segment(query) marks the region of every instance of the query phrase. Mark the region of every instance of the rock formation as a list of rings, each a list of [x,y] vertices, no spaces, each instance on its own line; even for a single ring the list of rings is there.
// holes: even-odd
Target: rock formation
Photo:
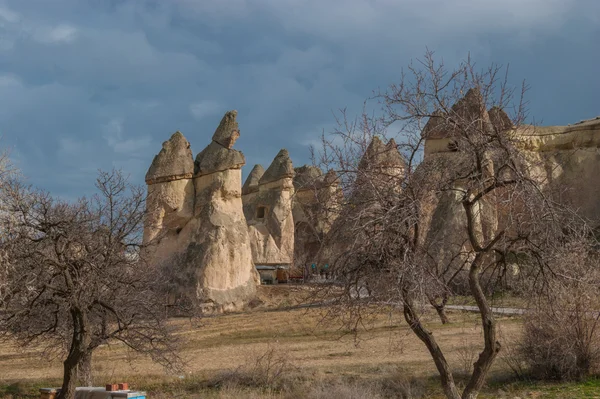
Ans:
[[[301,269],[313,263],[334,263],[351,243],[361,239],[345,228],[349,220],[367,217],[377,211],[376,196],[386,190],[401,190],[406,164],[393,139],[385,143],[378,137],[373,138],[360,161],[354,186],[350,192],[343,194],[336,174],[332,170],[326,174],[313,165],[294,168],[287,150],[281,150],[266,171],[259,165],[254,166],[242,188],[241,169],[245,162],[244,154],[232,148],[240,134],[235,110],[225,114],[207,147],[194,158],[189,143],[180,132],[174,133],[155,157],[146,175],[148,188],[147,213],[144,236],[152,260],[166,265],[172,272],[176,296],[191,296],[220,310],[239,308],[254,295],[258,277],[254,265],[293,265]],[[500,108],[486,109],[481,93],[471,89],[446,114],[438,111],[429,120],[422,132],[425,141],[424,160],[412,178],[437,181],[435,173],[443,173],[467,161],[455,137],[458,125],[479,131],[506,131],[518,139],[521,152],[532,176],[561,201],[572,206],[600,227],[600,175],[597,171],[600,164],[600,117],[571,125],[546,127],[528,126],[514,127],[508,115]],[[464,261],[455,255],[465,249],[468,242],[459,191],[426,186],[430,193],[423,205],[425,212],[421,237],[434,259],[441,264]],[[498,205],[482,199],[475,226],[477,234],[488,239],[498,228]],[[494,172],[495,155],[491,154],[484,160],[485,174]],[[464,182],[458,179],[453,184],[459,189]]]
[[[372,217],[379,210],[378,198],[384,192],[400,190],[404,171],[406,166],[404,159],[398,150],[397,145],[392,138],[386,145],[379,137],[375,136],[368,146],[359,163],[357,170],[357,176],[351,191],[344,206],[340,209],[336,219],[324,239],[323,245],[319,252],[318,259],[321,264],[327,263],[334,266],[339,262],[348,262],[343,257],[347,247],[356,241],[363,239],[346,226],[355,224],[360,225],[367,219]]]
[[[246,163],[242,153],[232,148],[239,135],[236,110],[226,113],[213,136],[212,142],[192,162],[190,146],[181,133],[174,134],[155,158],[146,177],[149,193],[147,204],[150,216],[145,228],[145,242],[150,244],[150,251],[153,261],[162,263],[172,271],[173,279],[178,286],[179,296],[191,296],[217,310],[237,309],[254,296],[257,282],[246,221],[243,214],[241,195],[241,167]]]
[[[492,126],[501,131],[510,131],[521,143],[521,151],[528,163],[531,175],[547,190],[551,190],[558,195],[557,199],[571,207],[600,226],[600,174],[595,172],[600,164],[600,117],[565,126],[539,126],[523,125],[515,128],[505,112],[497,108],[492,108],[488,111],[482,111],[481,120],[489,119]],[[428,122],[423,132],[426,138],[424,160],[444,159],[453,160],[460,156],[452,149],[452,136],[450,130],[443,131],[440,127],[440,120]],[[478,97],[472,94],[471,98]]]
[[[294,242],[294,221],[292,212],[294,188],[292,183],[295,172],[287,150],[282,149],[265,172],[260,164],[255,166],[245,182],[243,192],[244,213],[248,224],[254,262],[258,265],[289,265],[293,262]]]
[[[452,118],[463,118],[461,125],[476,124],[476,129],[494,129],[507,132],[518,140],[518,149],[532,178],[555,199],[570,206],[597,226],[600,226],[600,174],[595,172],[600,164],[600,118],[589,120],[572,125],[543,127],[523,125],[516,128],[503,110],[496,107],[486,110],[481,95],[471,89],[452,109],[451,115],[438,114],[429,121],[423,131],[425,142],[424,163],[456,164],[462,162],[463,155],[454,147]],[[459,263],[463,260],[455,256],[468,246],[466,222],[458,191],[446,190],[439,195],[431,197],[425,222],[426,242],[436,261],[443,264]],[[480,210],[474,223],[478,234],[487,240],[498,228],[500,207],[490,199],[480,201]],[[487,169],[492,173],[495,167],[493,154],[488,158]],[[460,188],[461,182],[455,181],[456,188]],[[497,195],[502,195],[502,190],[498,190]]]
[[[438,112],[436,117],[431,117],[423,130],[422,135],[426,138],[424,162],[419,167],[427,171],[425,179],[437,181],[440,174],[461,170],[461,164],[470,165],[470,160],[461,152],[457,152],[454,136],[458,134],[457,129],[472,129],[475,137],[484,132],[511,124],[509,117],[501,110],[494,108],[492,114],[487,112],[481,93],[475,89],[470,89],[465,96],[455,103],[448,114]],[[453,190],[444,189],[438,194],[440,187],[432,187],[430,194],[422,205],[425,211],[422,221],[424,244],[428,249],[429,255],[440,265],[451,265],[460,268],[465,260],[461,253],[468,253],[469,242],[463,208],[461,191],[465,183],[458,179],[453,182]],[[480,208],[474,223],[475,232],[486,238],[491,236],[497,228],[496,206],[483,199],[477,204]],[[490,161],[487,168],[493,167]],[[460,133],[470,135],[469,131]],[[448,181],[445,177],[442,181]]]
[[[342,201],[342,194],[337,176],[333,170],[324,175],[318,167],[306,165],[295,169],[296,173],[293,183],[295,191],[293,209],[293,215],[295,224],[294,235],[294,266],[297,271],[305,269],[310,265],[318,263],[318,253],[325,238],[339,214]]]
[[[565,126],[522,126],[511,130],[521,142],[525,156],[529,161],[532,175],[538,179],[546,189],[552,192],[558,201],[569,206],[583,216],[591,220],[595,227],[600,227],[600,173],[598,173],[600,162],[600,117]]]
[[[151,249],[155,256],[162,258],[172,252],[178,244],[178,233],[189,221],[193,217],[194,207],[194,188],[193,179],[194,164],[190,144],[180,132],[175,132],[169,140],[164,142],[161,151],[155,157],[146,175],[145,180],[148,186],[147,215],[144,232],[144,239],[145,243],[160,241],[161,245],[153,245]]]

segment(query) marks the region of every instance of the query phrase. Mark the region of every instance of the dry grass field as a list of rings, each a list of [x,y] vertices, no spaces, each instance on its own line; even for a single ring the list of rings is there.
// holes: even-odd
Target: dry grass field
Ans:
[[[128,381],[133,387],[149,391],[151,398],[235,398],[239,397],[256,398],[355,398],[411,396],[441,398],[434,367],[423,345],[409,331],[405,323],[386,314],[380,314],[367,331],[357,335],[349,334],[334,323],[323,323],[324,308],[289,308],[306,290],[294,287],[261,287],[261,304],[248,312],[211,317],[195,322],[185,319],[173,319],[184,344],[181,353],[185,362],[185,371],[171,376],[147,359],[134,357],[121,345],[113,344],[101,348],[94,355],[94,374],[97,386],[109,381]],[[60,384],[61,361],[43,359],[40,351],[24,350],[7,344],[0,346],[0,398],[35,398],[37,387]],[[451,314],[452,324],[443,327],[431,313],[429,327],[434,331],[458,375],[465,373],[475,359],[481,339],[476,313],[455,312]],[[572,385],[539,385],[514,381],[506,363],[498,359],[483,397],[533,397],[572,398],[579,397],[600,398],[600,386],[594,381]],[[520,319],[505,316],[501,322],[502,334],[508,345],[520,334]]]

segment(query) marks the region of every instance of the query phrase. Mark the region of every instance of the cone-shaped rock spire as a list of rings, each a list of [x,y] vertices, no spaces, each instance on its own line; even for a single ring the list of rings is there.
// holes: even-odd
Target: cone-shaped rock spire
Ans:
[[[489,116],[486,110],[484,101],[480,91],[476,88],[470,88],[467,93],[452,106],[451,110],[448,115],[439,110],[435,110],[422,131],[422,136],[428,139],[435,139],[439,138],[450,137],[455,134],[457,127],[468,128],[473,128],[473,122],[478,120],[485,124],[489,122]]]
[[[260,184],[263,184],[279,180],[280,179],[288,177],[290,178],[294,176],[295,172],[294,171],[293,165],[288,152],[286,149],[281,149],[277,155],[260,180]]]
[[[176,131],[171,138],[163,143],[161,151],[155,156],[150,167],[145,177],[146,184],[152,184],[164,181],[174,180],[184,178],[191,178],[194,170],[193,156],[191,151],[190,144],[180,131]]]
[[[246,180],[242,188],[242,195],[249,194],[249,193],[258,191],[258,187],[260,179],[264,175],[265,171],[261,164],[256,164],[253,168]]]
[[[239,136],[238,122],[236,121],[237,111],[233,111],[229,111],[225,114],[213,136],[212,142],[201,152],[196,156],[195,165],[195,174],[202,175],[229,169],[240,169],[245,163],[245,158],[242,152],[231,148]]]
[[[394,139],[390,139],[387,144],[384,144],[379,137],[374,136],[371,142],[367,148],[359,164],[359,169],[363,170],[368,169],[386,167],[401,167],[405,165],[405,163],[397,148],[397,145]]]
[[[237,115],[237,110],[233,110],[225,113],[212,138],[212,140],[218,143],[227,149],[231,149],[240,135],[239,127],[238,123],[236,119]]]
[[[513,128],[514,126],[510,118],[506,112],[502,109],[494,105],[488,112],[490,119],[491,123],[497,131],[502,131]]]

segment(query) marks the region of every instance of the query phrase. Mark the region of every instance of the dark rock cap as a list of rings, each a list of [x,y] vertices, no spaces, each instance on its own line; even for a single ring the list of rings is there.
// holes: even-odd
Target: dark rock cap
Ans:
[[[474,88],[470,88],[464,97],[457,101],[457,103],[453,105],[452,110],[455,114],[464,119],[468,121],[471,121],[481,117],[486,111],[485,104],[483,100],[483,97],[478,89]]]
[[[196,175],[203,175],[215,172],[241,168],[245,163],[245,157],[241,151],[226,148],[214,141],[213,141],[202,151],[197,156],[195,162],[195,169],[194,171]]]
[[[273,161],[264,174],[261,178],[259,183],[263,184],[279,180],[280,179],[288,177],[294,177],[294,173],[295,174],[292,162],[286,149],[281,149]]]
[[[260,178],[264,175],[265,171],[261,164],[256,164],[253,168],[246,180],[242,188],[242,195],[258,191],[258,187]]]
[[[194,162],[190,144],[180,131],[176,131],[171,138],[163,143],[161,151],[155,156],[150,167],[147,172],[145,178],[146,184],[151,184],[184,178],[190,178],[194,170]]]
[[[226,112],[222,119],[213,136],[212,141],[209,145],[196,156],[194,172],[197,175],[202,175],[230,169],[240,169],[245,163],[245,158],[242,152],[232,148],[239,135],[239,131],[238,124],[236,120],[237,114],[236,110]]]
[[[228,149],[231,149],[240,135],[239,125],[236,119],[237,115],[237,110],[233,110],[225,113],[212,138],[212,140],[218,143],[222,146]]]

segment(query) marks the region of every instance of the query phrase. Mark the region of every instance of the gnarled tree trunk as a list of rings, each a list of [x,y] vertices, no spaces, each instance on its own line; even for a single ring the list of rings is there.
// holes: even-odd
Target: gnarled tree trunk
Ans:
[[[80,385],[89,387],[93,386],[92,360],[92,351],[86,351],[80,361],[77,367],[77,379]]]
[[[476,301],[480,312],[481,320],[484,336],[484,348],[474,365],[474,369],[470,379],[463,392],[462,399],[475,399],[484,383],[490,368],[500,350],[501,346],[497,339],[496,330],[497,323],[495,318],[486,298],[480,283],[480,269],[479,265],[482,254],[481,252],[477,254],[471,266],[469,273],[469,283],[472,294]]]
[[[451,323],[446,313],[445,308],[446,305],[448,300],[448,296],[444,295],[440,303],[439,303],[433,298],[429,298],[429,301],[436,311],[442,323],[443,324],[447,324]]]
[[[69,353],[63,364],[64,373],[63,378],[63,383],[61,389],[56,399],[74,399],[77,382],[77,374],[78,366],[84,357],[88,354],[90,338],[87,328],[87,315],[80,309],[75,307],[70,310],[73,327],[73,334]]]
[[[430,353],[433,359],[441,378],[441,383],[446,397],[450,399],[460,399],[461,396],[457,388],[449,365],[441,349],[437,343],[431,332],[426,329],[421,322],[415,310],[415,306],[413,301],[406,292],[403,296],[404,302],[404,307],[403,311],[405,319],[411,329],[426,346]]]

